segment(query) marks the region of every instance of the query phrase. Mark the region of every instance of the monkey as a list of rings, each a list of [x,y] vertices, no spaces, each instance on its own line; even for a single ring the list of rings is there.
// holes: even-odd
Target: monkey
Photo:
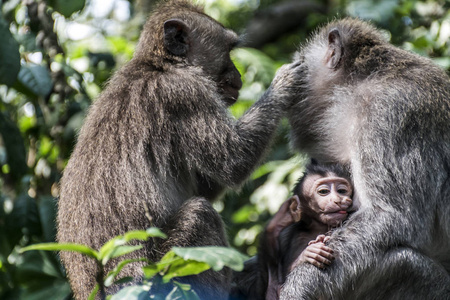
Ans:
[[[324,244],[330,239],[326,234],[346,220],[349,214],[353,212],[352,199],[353,190],[349,173],[341,165],[321,165],[314,161],[306,166],[306,171],[294,188],[292,197],[285,201],[266,227],[261,239],[258,254],[259,265],[268,272],[266,299],[279,299],[279,290],[287,275],[293,268],[301,263],[307,262],[319,268],[324,268],[332,263],[334,259],[333,250]]]
[[[306,167],[304,173],[293,189],[293,195],[283,203],[278,211],[269,222],[261,235],[258,251],[257,258],[246,262],[247,277],[243,284],[239,283],[241,298],[250,299],[279,299],[279,291],[286,278],[287,274],[296,266],[303,262],[307,262],[319,268],[326,268],[334,259],[333,250],[325,244],[329,241],[329,233],[336,227],[341,225],[354,210],[352,199],[353,191],[350,174],[346,168],[338,164],[319,164],[314,158]],[[257,265],[251,268],[252,263]],[[253,280],[252,284],[247,283]]]
[[[450,146],[450,80],[448,75],[428,59],[393,46],[379,30],[369,23],[356,19],[347,18],[331,22],[323,27],[295,54],[290,71],[301,75],[295,83],[295,104],[291,106],[288,116],[291,127],[291,142],[296,149],[323,162],[339,163],[348,166],[353,179],[354,191],[353,202],[358,208],[341,227],[334,230],[327,245],[335,252],[335,261],[324,270],[307,263],[301,263],[290,272],[281,290],[279,299],[450,299]]]
[[[293,101],[290,84],[298,76],[287,67],[278,72],[267,92],[238,121],[231,116],[227,108],[237,100],[242,83],[240,76],[230,57],[230,51],[238,45],[239,39],[236,34],[205,14],[202,8],[183,0],[161,1],[144,26],[133,58],[113,75],[100,95],[90,108],[60,182],[60,193],[57,218],[57,240],[61,243],[80,243],[98,250],[110,238],[128,231],[156,226],[169,233],[166,241],[151,240],[140,250],[129,254],[126,258],[144,257],[156,262],[173,246],[185,246],[228,245],[221,219],[209,202],[218,197],[224,188],[237,186],[242,183],[261,159],[269,145],[280,120],[285,114]],[[86,299],[93,288],[98,270],[95,262],[77,253],[61,252],[60,255],[76,299]],[[197,292],[202,299],[225,299],[230,286],[230,270],[225,270],[220,274],[205,273],[198,276]],[[142,278],[141,262],[126,267],[119,276]],[[113,267],[111,263],[104,268],[106,273]],[[106,293],[111,294],[115,290],[110,288]]]

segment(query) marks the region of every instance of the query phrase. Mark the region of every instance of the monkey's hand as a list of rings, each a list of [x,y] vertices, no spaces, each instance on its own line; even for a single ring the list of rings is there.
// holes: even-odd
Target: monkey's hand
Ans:
[[[311,241],[308,245],[290,267],[290,272],[301,263],[309,263],[319,268],[323,269],[330,265],[335,258],[333,254],[334,252],[332,249],[325,245],[322,241],[317,241],[317,238],[315,241]]]
[[[316,240],[313,240],[308,243],[308,246],[314,244],[314,243],[318,243],[321,242],[325,244],[329,241],[331,237],[329,236],[327,236],[323,234],[316,236]]]
[[[305,88],[305,77],[307,73],[305,64],[300,60],[290,64],[286,64],[281,67],[277,72],[271,84],[270,88],[271,92],[282,98],[288,106],[288,108],[295,103],[295,100],[302,95]]]

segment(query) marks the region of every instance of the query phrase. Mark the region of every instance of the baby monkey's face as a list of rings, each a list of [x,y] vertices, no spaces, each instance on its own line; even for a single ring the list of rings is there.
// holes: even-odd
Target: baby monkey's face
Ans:
[[[304,190],[306,200],[307,198],[309,208],[314,212],[317,220],[330,226],[337,226],[348,217],[348,215],[353,203],[351,198],[353,193],[352,185],[346,178],[340,177],[330,172],[327,176],[311,175],[304,181]]]

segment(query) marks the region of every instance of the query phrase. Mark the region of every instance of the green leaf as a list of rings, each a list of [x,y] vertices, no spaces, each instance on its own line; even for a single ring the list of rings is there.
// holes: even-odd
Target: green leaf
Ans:
[[[55,10],[59,12],[67,18],[68,18],[74,13],[83,9],[85,5],[85,0],[73,0],[69,1],[61,0],[50,0],[49,3]]]
[[[52,242],[55,240],[56,230],[55,223],[54,221],[56,217],[56,200],[51,196],[41,196],[38,203],[39,214],[41,222],[42,230],[44,238],[46,242]]]
[[[80,253],[96,259],[98,258],[98,252],[91,248],[87,246],[78,244],[70,243],[42,243],[40,244],[36,244],[21,248],[19,252],[22,253],[26,251],[35,250],[58,251],[71,251]]]
[[[132,246],[124,245],[125,246],[120,246],[113,249],[108,257],[105,257],[102,262],[104,265],[106,264],[108,260],[125,255],[127,254],[143,248],[143,246],[141,245]]]
[[[225,266],[229,267],[236,271],[243,271],[244,262],[247,258],[246,256],[231,248],[211,246],[207,247],[190,247],[186,248],[174,247],[173,248],[174,253],[186,260],[193,260],[206,263],[212,267],[214,271],[219,271]]]
[[[18,196],[14,203],[13,211],[7,216],[7,221],[11,226],[11,231],[9,234],[13,235],[13,239],[21,238],[24,234],[29,235],[41,235],[41,229],[37,205],[36,204],[36,200],[32,198],[25,191]]]
[[[34,300],[51,299],[65,299],[72,293],[68,282],[63,273],[58,259],[56,253],[44,251],[30,251],[18,256],[14,266],[16,266],[14,274],[16,286],[20,286],[22,291],[20,299]]]
[[[146,232],[149,236],[150,237],[157,237],[165,239],[167,238],[167,235],[164,233],[159,229],[155,227],[151,227],[147,229]]]
[[[49,70],[45,67],[40,65],[34,65],[28,64],[22,66],[19,72],[18,77],[18,84],[14,86],[17,90],[27,95],[31,94],[35,96],[39,96],[46,97],[51,91],[53,87],[53,83],[50,74]]]
[[[146,279],[150,279],[156,275],[157,273],[158,275],[159,270],[156,264],[149,264],[151,265],[144,266],[143,269],[144,275]]]
[[[144,285],[135,285],[137,286],[132,286],[126,287],[122,289],[116,294],[111,297],[111,300],[121,300],[125,299],[130,300],[140,300],[149,299],[148,293],[149,291],[149,287]]]
[[[190,285],[184,284],[174,281],[174,287],[171,291],[166,297],[165,300],[177,300],[181,299],[186,300],[200,300],[199,296],[197,295],[195,291],[191,289]]]
[[[110,240],[102,246],[99,252],[99,258],[104,265],[113,257],[114,253],[118,247],[124,245],[133,240],[137,240],[144,241],[151,237],[158,237],[165,238],[166,235],[156,228],[150,228],[146,230],[137,230],[128,232],[124,235],[120,235]],[[139,249],[135,249],[129,252],[131,252]]]
[[[99,284],[96,284],[94,288],[88,298],[88,300],[95,300],[97,294],[100,288],[99,289]]]
[[[9,86],[12,86],[16,80],[20,69],[20,62],[19,45],[12,35],[9,29],[9,24],[2,19],[0,19],[0,84],[5,84]]]
[[[167,272],[163,277],[163,283],[168,283],[172,278],[177,277],[181,277],[199,274],[211,268],[211,267],[208,263],[191,260],[178,260],[172,264]]]
[[[148,260],[144,258],[140,258],[138,259],[130,259],[121,261],[113,270],[109,272],[105,280],[105,286],[109,286],[113,284],[116,277],[125,266],[131,263],[138,262],[144,262]]]

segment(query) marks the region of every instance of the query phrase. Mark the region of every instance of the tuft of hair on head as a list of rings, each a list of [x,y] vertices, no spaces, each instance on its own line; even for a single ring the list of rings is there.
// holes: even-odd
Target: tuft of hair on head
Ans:
[[[323,164],[314,158],[312,158],[310,162],[306,165],[305,170],[303,174],[298,181],[295,186],[293,190],[293,194],[299,196],[302,194],[303,188],[303,184],[306,178],[311,175],[318,175],[324,177],[328,176],[331,172],[337,176],[345,178],[351,181],[351,175],[347,167],[341,164],[332,163],[328,164]]]

